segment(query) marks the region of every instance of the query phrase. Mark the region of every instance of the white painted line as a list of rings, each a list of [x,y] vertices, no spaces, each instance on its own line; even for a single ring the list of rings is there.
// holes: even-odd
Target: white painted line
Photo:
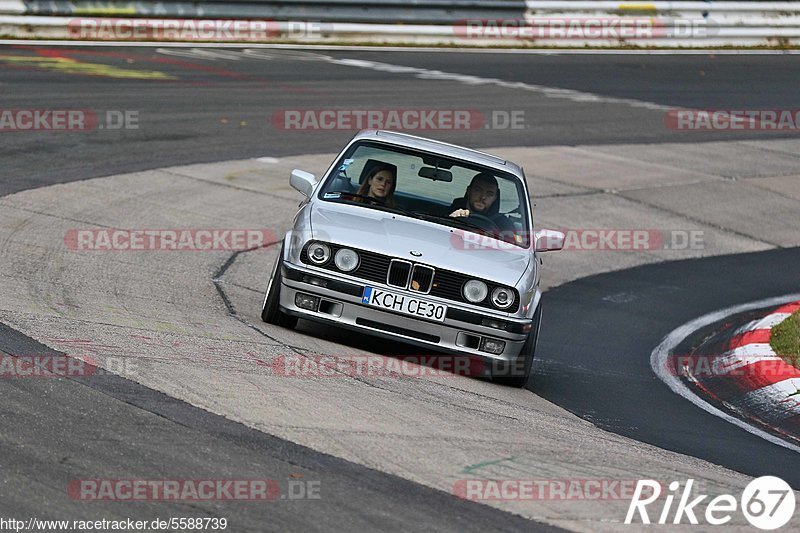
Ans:
[[[522,90],[539,94],[548,98],[565,99],[575,102],[586,103],[619,104],[627,105],[632,107],[663,111],[674,109],[673,107],[634,99],[609,97],[588,92],[530,84],[522,82],[512,82],[500,79],[461,74],[359,59],[336,58],[323,54],[308,54],[302,59],[325,61],[336,65],[360,68],[395,74],[408,74],[420,79],[431,80],[451,81],[471,86],[480,85],[493,85],[514,90]],[[204,59],[228,58],[224,54],[235,56],[237,60],[245,56],[247,48],[240,54],[230,51],[222,51],[216,52],[196,47],[189,49],[171,51],[162,47],[158,47],[157,52],[168,55],[174,55]]]
[[[676,376],[671,374],[667,365],[668,358],[681,341],[699,329],[721,320],[728,316],[746,311],[780,305],[794,301],[800,300],[800,294],[771,298],[718,310],[689,322],[677,328],[667,335],[661,343],[653,350],[650,360],[651,367],[655,374],[674,392],[707,412],[720,418],[772,443],[800,453],[800,447],[785,441],[765,431],[750,425],[739,419],[728,414],[709,404],[695,394]]]
[[[270,157],[260,157],[262,158],[258,158],[255,160],[264,163],[272,164],[280,162],[278,158]]]
[[[238,61],[245,57],[238,51],[233,51],[206,49],[202,47],[198,47],[187,50],[173,49],[160,47],[155,51],[161,54],[182,57],[189,57],[195,59],[205,59],[215,61],[218,59]]]
[[[413,75],[417,78],[427,80],[437,80],[458,82],[467,85],[491,85],[511,89],[521,90],[536,93],[549,98],[564,99],[581,103],[621,104],[650,110],[667,111],[676,108],[651,102],[625,98],[615,98],[587,92],[530,84],[522,82],[512,82],[495,78],[490,78],[426,69],[358,59],[343,59],[329,58],[329,62],[340,65],[368,69],[383,72]]]
[[[320,54],[316,53],[299,50],[285,49],[260,49],[246,48],[241,51],[243,58],[253,58],[266,60],[279,59],[288,59],[294,61],[318,61]]]

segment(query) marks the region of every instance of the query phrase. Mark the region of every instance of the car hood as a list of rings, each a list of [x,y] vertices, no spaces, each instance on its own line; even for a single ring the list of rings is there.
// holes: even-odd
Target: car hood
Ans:
[[[317,202],[312,206],[311,215],[312,236],[316,239],[401,258],[498,282],[513,287],[521,277],[532,257],[530,251],[510,244],[456,228],[365,207],[329,202]],[[411,251],[422,253],[419,257],[412,255]]]

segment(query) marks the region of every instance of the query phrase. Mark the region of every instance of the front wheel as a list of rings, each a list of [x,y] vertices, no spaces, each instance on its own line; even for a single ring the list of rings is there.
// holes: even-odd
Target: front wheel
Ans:
[[[506,362],[494,362],[492,368],[492,381],[507,386],[519,388],[525,386],[530,376],[541,324],[542,308],[542,303],[540,300],[537,310],[534,315],[532,323],[532,327],[516,361],[510,363]]]
[[[287,328],[292,329],[296,326],[298,319],[281,311],[279,304],[280,302],[280,294],[282,283],[281,267],[283,261],[284,247],[282,246],[274,266],[267,289],[261,317],[264,322]]]

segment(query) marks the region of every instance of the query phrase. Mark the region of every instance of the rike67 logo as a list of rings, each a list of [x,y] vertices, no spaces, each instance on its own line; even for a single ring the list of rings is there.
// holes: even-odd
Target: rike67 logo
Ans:
[[[734,513],[741,512],[751,525],[762,530],[775,530],[787,524],[792,518],[796,504],[795,495],[788,483],[775,476],[764,476],[753,480],[744,489],[739,499],[729,494],[716,496],[705,504],[704,512],[701,513],[702,505],[709,496],[705,494],[697,494],[693,492],[694,480],[689,478],[681,488],[681,483],[677,481],[670,483],[662,507],[660,502],[649,510],[658,512],[655,524],[682,524],[684,519],[693,525],[699,525],[698,515],[708,525],[723,525],[731,521]],[[653,480],[639,480],[626,515],[625,524],[635,523],[637,515],[642,524],[652,524],[648,510],[649,506],[662,498],[662,484]],[[673,506],[677,498],[677,504]]]

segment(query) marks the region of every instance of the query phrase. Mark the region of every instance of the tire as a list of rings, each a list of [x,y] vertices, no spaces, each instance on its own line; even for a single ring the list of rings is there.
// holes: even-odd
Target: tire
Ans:
[[[501,363],[495,362],[492,367],[492,381],[499,384],[511,387],[520,388],[525,386],[529,379],[531,372],[535,355],[541,323],[542,309],[542,302],[540,300],[537,310],[534,314],[531,331],[521,349],[517,362],[524,357],[521,371],[517,368],[517,364]]]
[[[289,329],[293,329],[297,325],[298,318],[284,313],[280,308],[280,292],[282,285],[282,281],[281,268],[283,260],[284,249],[283,244],[280,251],[273,268],[266,294],[264,306],[262,310],[261,318],[265,322]]]

